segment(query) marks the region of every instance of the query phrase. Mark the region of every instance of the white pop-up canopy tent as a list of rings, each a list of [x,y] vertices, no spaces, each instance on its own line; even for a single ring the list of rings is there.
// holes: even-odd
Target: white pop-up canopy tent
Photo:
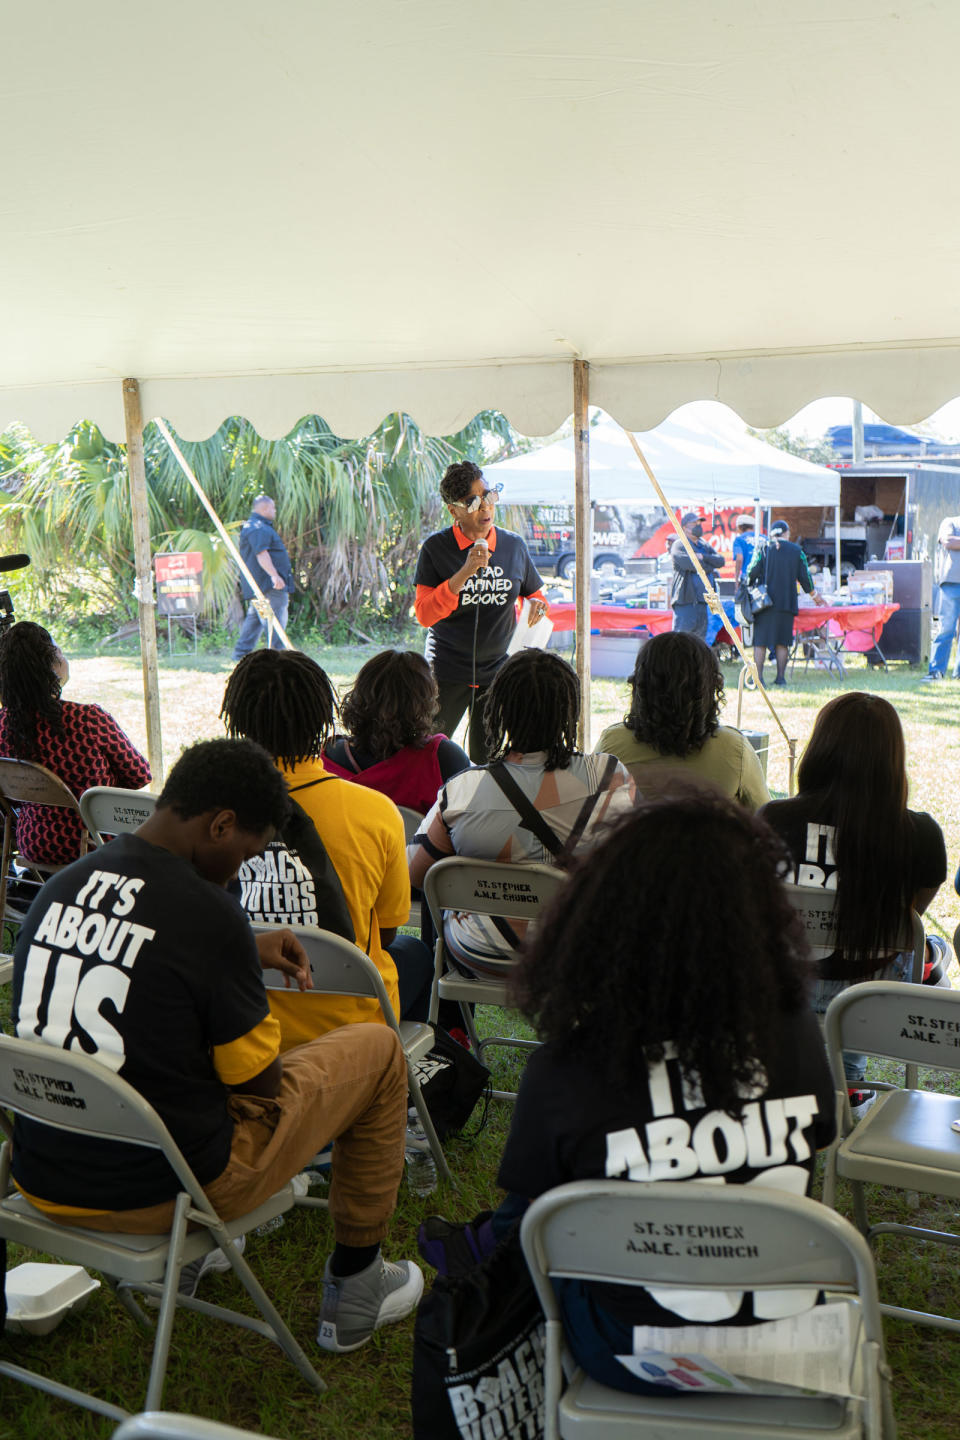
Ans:
[[[54,0],[8,10],[0,107],[4,184],[0,233],[0,425],[20,419],[41,439],[57,438],[83,416],[128,442],[136,474],[140,419],[165,416],[184,437],[206,436],[229,414],[245,414],[265,436],[287,432],[303,414],[320,413],[340,435],[366,435],[389,410],[405,409],[430,433],[452,433],[483,407],[500,408],[524,434],[551,434],[574,407],[581,432],[587,398],[633,430],[648,430],[690,399],[720,399],[758,428],[777,424],[820,395],[855,395],[890,422],[916,422],[960,392],[959,188],[951,184],[960,120],[954,97],[960,14],[956,0],[845,0],[698,1],[516,0],[290,0],[270,8],[257,1],[168,0],[161,10],[111,0]],[[146,503],[140,504],[138,564],[147,586]],[[937,200],[929,219],[918,218],[918,197]]]
[[[784,506],[836,506],[839,502],[840,481],[838,473],[778,449],[747,433],[730,411],[715,403],[695,402],[681,408],[653,430],[635,437],[672,505],[694,504]],[[486,479],[504,483],[504,503],[520,506],[574,501],[575,444],[572,437],[485,468]],[[622,427],[603,417],[589,428],[591,497],[596,501],[614,503],[649,503],[655,499],[647,477]]]

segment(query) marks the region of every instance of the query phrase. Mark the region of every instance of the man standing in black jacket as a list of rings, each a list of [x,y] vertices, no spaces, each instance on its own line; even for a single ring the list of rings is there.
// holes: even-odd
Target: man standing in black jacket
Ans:
[[[691,633],[705,640],[708,623],[708,608],[704,598],[704,585],[682,540],[678,536],[671,548],[674,576],[671,593],[671,603],[674,613],[674,630]],[[703,528],[699,515],[689,512],[682,517],[681,526],[701,565],[712,581],[711,571],[721,569],[725,563],[723,557],[702,540]]]
[[[269,603],[275,617],[281,627],[286,628],[290,593],[293,589],[292,568],[287,549],[273,525],[276,515],[276,504],[272,497],[260,494],[254,502],[251,515],[241,528],[239,540],[240,554]],[[257,646],[261,633],[266,637],[268,626],[257,610],[253,596],[253,589],[242,572],[240,578],[242,596],[248,607],[233,653],[233,660],[238,661]],[[273,649],[285,648],[277,632],[273,629],[270,643]]]

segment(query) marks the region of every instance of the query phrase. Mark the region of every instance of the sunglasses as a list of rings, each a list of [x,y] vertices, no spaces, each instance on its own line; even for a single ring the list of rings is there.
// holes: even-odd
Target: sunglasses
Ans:
[[[451,502],[471,514],[476,513],[482,505],[487,503],[495,505],[503,489],[503,484],[498,484],[493,487],[471,497],[469,501],[459,502]]]

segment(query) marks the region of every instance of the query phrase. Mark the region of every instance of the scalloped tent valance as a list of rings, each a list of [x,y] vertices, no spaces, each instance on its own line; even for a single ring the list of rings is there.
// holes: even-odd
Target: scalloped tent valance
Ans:
[[[5,140],[3,217],[0,230],[0,426],[18,418],[49,440],[83,417],[122,438],[121,377],[140,379],[145,417],[164,414],[184,437],[208,436],[228,413],[245,413],[265,435],[281,434],[314,411],[345,437],[368,433],[388,410],[405,409],[432,433],[454,432],[480,408],[499,408],[526,434],[548,434],[571,410],[573,356],[591,362],[591,400],[632,429],[650,430],[686,400],[721,399],[756,426],[776,425],[818,395],[854,394],[891,422],[915,422],[960,392],[959,190],[952,182],[960,119],[954,96],[960,8],[953,0],[905,0],[893,10],[869,0],[729,0],[712,8],[696,0],[602,0],[587,11],[572,0],[488,0],[471,6],[440,0],[291,1],[271,9],[249,0],[226,7],[171,0],[161,13],[111,0],[55,1],[8,15],[0,119]]]

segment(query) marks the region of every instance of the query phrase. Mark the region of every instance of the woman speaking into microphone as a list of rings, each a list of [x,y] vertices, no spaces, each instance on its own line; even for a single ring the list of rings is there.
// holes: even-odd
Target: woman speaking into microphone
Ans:
[[[496,673],[505,660],[516,623],[516,604],[521,598],[531,598],[530,623],[536,623],[547,611],[541,580],[521,536],[494,526],[493,520],[500,487],[487,488],[480,467],[468,460],[448,466],[439,490],[454,524],[427,537],[420,550],[415,577],[415,612],[419,623],[428,628],[425,651],[440,692],[436,730],[450,737],[466,711],[470,710],[468,752],[474,764],[483,764],[487,758],[483,719],[483,700]]]

